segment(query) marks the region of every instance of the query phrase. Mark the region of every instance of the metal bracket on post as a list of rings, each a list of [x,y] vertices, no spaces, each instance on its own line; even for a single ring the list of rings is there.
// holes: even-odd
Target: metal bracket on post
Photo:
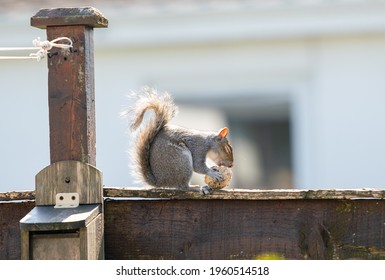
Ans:
[[[54,207],[57,208],[75,208],[79,206],[79,194],[77,193],[57,193],[56,196],[56,202]]]
[[[96,163],[95,100],[94,81],[93,32],[94,27],[107,27],[108,21],[99,11],[91,7],[84,8],[65,8],[43,9],[31,18],[31,26],[47,29],[47,39],[51,41],[57,38],[64,37],[70,38],[73,43],[71,50],[57,50],[56,55],[48,56],[48,86],[51,165],[40,171],[36,176],[36,207],[20,221],[21,235],[21,249],[22,259],[104,259],[104,232],[102,182],[102,173],[94,167]]]

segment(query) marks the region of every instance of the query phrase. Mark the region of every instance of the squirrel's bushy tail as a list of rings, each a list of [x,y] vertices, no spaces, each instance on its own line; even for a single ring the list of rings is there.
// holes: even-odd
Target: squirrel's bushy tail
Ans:
[[[144,181],[152,186],[156,186],[156,179],[152,171],[150,163],[150,148],[153,141],[158,133],[177,113],[177,108],[174,103],[172,97],[166,92],[160,94],[154,89],[145,87],[137,94],[135,94],[138,99],[133,109],[128,112],[132,117],[131,130],[136,130],[141,124],[147,110],[153,110],[155,117],[150,119],[147,125],[142,129],[140,131],[137,137],[136,143],[135,154],[136,165],[139,169],[139,173]]]

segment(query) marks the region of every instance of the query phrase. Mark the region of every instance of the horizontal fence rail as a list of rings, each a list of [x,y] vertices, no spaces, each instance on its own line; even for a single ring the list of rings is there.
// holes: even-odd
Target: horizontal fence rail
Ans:
[[[230,189],[214,190],[208,195],[201,195],[197,187],[190,190],[165,189],[155,188],[112,187],[103,187],[103,193],[105,198],[132,198],[171,199],[201,199],[205,200],[218,199],[262,200],[279,200],[302,199],[346,199],[350,200],[359,199],[385,199],[385,190],[381,189],[336,189],[314,190],[285,189],[267,190],[245,189]],[[0,193],[0,202],[6,201],[25,200],[35,200],[35,191],[13,191]]]
[[[187,191],[168,189],[152,189],[121,187],[104,187],[105,259],[259,259],[267,255],[284,259],[385,259],[385,190],[377,189],[327,190],[249,190],[240,189],[216,190],[211,194],[202,196],[197,187]],[[0,193],[0,259],[20,259],[20,237],[19,222],[34,206],[34,191]]]

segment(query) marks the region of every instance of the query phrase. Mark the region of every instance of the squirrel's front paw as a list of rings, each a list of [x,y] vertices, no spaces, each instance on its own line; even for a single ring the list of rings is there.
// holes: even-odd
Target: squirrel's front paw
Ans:
[[[206,174],[209,176],[213,178],[214,180],[214,181],[218,182],[223,180],[223,176],[215,167],[211,167],[213,168],[210,168],[208,173]]]
[[[200,189],[200,193],[201,195],[205,195],[210,194],[210,193],[212,189],[207,185],[203,186],[201,186]]]

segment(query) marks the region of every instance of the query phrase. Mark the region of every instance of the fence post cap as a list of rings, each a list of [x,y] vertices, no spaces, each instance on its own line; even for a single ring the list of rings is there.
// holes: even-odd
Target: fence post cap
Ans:
[[[95,8],[91,7],[83,7],[81,8],[62,8],[42,9],[35,15],[31,17],[31,26],[43,29],[45,29],[49,26],[59,26],[80,25],[91,26],[89,27],[99,28],[108,27],[108,20],[100,11]]]

